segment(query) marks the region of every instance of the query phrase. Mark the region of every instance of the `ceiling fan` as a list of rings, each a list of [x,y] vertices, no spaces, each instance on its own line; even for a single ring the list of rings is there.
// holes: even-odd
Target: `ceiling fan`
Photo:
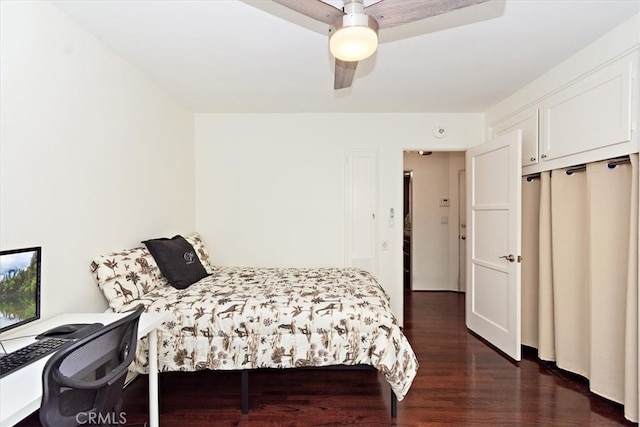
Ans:
[[[489,0],[380,0],[365,6],[364,0],[344,0],[344,7],[340,9],[322,0],[272,0],[275,2],[300,13],[329,25],[329,38],[330,50],[335,59],[334,90],[351,87],[358,62],[370,56],[376,51],[378,42],[378,29],[388,28],[416,21],[488,1]]]

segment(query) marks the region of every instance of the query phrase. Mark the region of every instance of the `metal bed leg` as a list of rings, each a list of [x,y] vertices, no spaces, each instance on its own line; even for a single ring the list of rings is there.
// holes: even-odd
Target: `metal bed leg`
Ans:
[[[391,390],[391,418],[396,419],[397,417],[397,398],[393,390]]]
[[[249,393],[248,389],[249,385],[248,376],[248,370],[242,370],[241,373],[241,414],[249,414]]]

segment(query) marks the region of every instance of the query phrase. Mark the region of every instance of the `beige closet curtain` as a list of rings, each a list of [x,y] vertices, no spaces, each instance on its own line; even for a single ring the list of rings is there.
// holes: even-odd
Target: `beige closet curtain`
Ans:
[[[539,298],[539,262],[538,239],[540,227],[540,217],[537,209],[526,209],[522,210],[522,236],[521,253],[524,261],[521,266],[521,317],[522,321],[521,344],[539,349],[539,324],[538,320]],[[536,179],[524,177],[522,183],[522,207],[538,206],[540,198],[540,179]]]
[[[632,421],[638,421],[638,167],[638,157],[633,155],[630,162],[610,169],[608,161],[592,163],[582,170],[562,169],[544,173],[534,181],[523,181],[523,239],[522,294],[523,344],[538,348],[540,359],[554,360],[559,367],[589,378],[591,391],[625,405],[625,416]],[[537,303],[525,300],[537,295]]]
[[[587,192],[586,172],[577,172],[567,175],[567,169],[552,171],[551,182],[551,208],[552,268],[555,327],[555,341],[556,363],[561,368],[589,377],[589,268],[589,210]],[[540,231],[548,233],[549,229]]]

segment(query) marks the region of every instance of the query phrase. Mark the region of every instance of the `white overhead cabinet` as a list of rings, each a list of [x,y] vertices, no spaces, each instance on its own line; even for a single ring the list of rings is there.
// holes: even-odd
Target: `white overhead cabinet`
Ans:
[[[501,136],[518,129],[522,130],[522,164],[525,174],[583,163],[626,154],[637,151],[637,147],[632,143],[633,107],[634,74],[638,55],[634,53],[615,60],[558,89],[529,106],[495,122],[489,129],[489,136],[493,138]]]
[[[533,107],[522,111],[500,122],[493,127],[493,139],[510,133],[519,129],[522,131],[522,166],[526,166],[533,165],[538,163],[539,143],[539,108]]]
[[[632,63],[626,60],[608,66],[592,74],[549,97],[542,105],[542,120],[541,157],[549,160],[603,147],[626,142],[631,140],[632,70]]]

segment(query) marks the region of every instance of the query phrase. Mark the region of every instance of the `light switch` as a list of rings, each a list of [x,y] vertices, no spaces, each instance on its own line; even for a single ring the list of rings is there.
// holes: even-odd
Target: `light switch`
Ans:
[[[442,218],[441,216],[441,224],[448,224],[448,218],[447,216],[443,216]]]

